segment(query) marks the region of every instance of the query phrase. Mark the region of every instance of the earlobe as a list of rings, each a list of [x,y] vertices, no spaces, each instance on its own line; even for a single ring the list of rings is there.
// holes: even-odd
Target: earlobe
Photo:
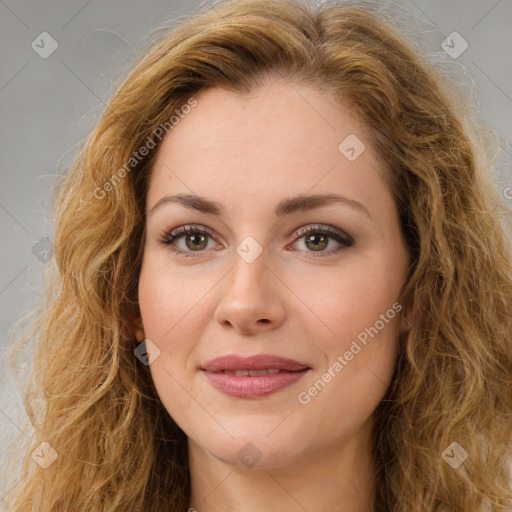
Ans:
[[[403,311],[401,316],[400,319],[400,326],[399,330],[400,332],[403,336],[407,336],[413,324],[412,317],[412,309],[413,308],[409,307]]]
[[[143,325],[142,324],[142,320],[141,316],[138,316],[133,319],[132,324],[134,331],[135,336],[138,342],[142,342],[145,338]]]

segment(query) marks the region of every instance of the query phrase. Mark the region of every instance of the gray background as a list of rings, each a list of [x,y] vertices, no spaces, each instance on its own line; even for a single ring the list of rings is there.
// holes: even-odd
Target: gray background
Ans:
[[[14,391],[12,379],[7,378],[4,353],[10,331],[18,318],[32,308],[42,290],[45,253],[48,239],[52,237],[52,221],[49,217],[50,189],[55,178],[70,166],[79,142],[87,135],[101,115],[116,82],[134,59],[145,51],[150,41],[146,36],[159,27],[173,27],[200,5],[199,1],[123,0],[20,1],[8,0],[0,3],[0,39],[1,43],[0,106],[1,152],[0,225],[3,238],[0,271],[0,461],[7,442],[14,434],[28,435],[30,431],[21,407],[20,396]],[[404,31],[413,36],[437,65],[447,70],[471,91],[472,102],[485,121],[501,134],[502,159],[493,169],[496,187],[500,192],[512,186],[511,146],[512,136],[512,0],[402,0],[392,2],[404,16]],[[440,44],[453,31],[460,33],[470,46],[458,58],[451,58]],[[47,52],[50,47],[49,38],[41,44],[42,32],[47,32],[58,42],[58,48],[48,58],[42,58],[31,45],[34,41]],[[22,376],[28,367],[24,362],[18,370]],[[505,206],[512,207],[512,199],[503,198]],[[0,501],[5,492],[0,484]]]

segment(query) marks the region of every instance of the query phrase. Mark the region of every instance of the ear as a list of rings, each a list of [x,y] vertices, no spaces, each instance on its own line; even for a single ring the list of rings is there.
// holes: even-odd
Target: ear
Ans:
[[[399,331],[401,336],[406,338],[413,324],[413,314],[412,307],[410,304],[403,308],[402,313],[400,318],[400,322]]]
[[[139,315],[134,317],[130,322],[130,324],[132,327],[136,338],[138,342],[142,342],[145,338],[144,330],[141,317],[140,314]]]

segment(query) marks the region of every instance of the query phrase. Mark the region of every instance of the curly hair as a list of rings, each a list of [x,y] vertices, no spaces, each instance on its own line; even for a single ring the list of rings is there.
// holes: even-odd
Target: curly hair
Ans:
[[[218,86],[242,94],[256,90],[268,77],[278,75],[290,82],[329,91],[360,118],[385,170],[413,262],[400,299],[411,314],[411,330],[399,340],[399,354],[392,383],[374,413],[375,424],[371,440],[376,471],[372,482],[377,512],[511,511],[512,397],[512,252],[505,228],[511,220],[491,181],[489,139],[473,120],[471,110],[457,95],[461,90],[432,66],[425,54],[396,30],[382,9],[356,3],[327,4],[315,9],[290,0],[227,0],[204,7],[158,40],[138,59],[111,98],[102,117],[79,149],[70,170],[58,180],[54,190],[54,257],[48,262],[44,299],[27,333],[10,349],[10,366],[31,339],[35,348],[33,368],[24,393],[24,405],[35,433],[22,445],[17,440],[15,450],[25,455],[16,493],[8,494],[5,506],[14,512],[42,511],[121,512],[187,511],[190,489],[186,436],[164,408],[155,390],[148,368],[136,360],[132,319],[138,311],[137,289],[145,234],[145,200],[150,172],[160,143],[158,126],[170,131],[169,120],[202,89]],[[46,470],[34,463],[30,455],[44,441],[59,455]],[[455,442],[468,454],[464,462],[454,469],[441,456]]]

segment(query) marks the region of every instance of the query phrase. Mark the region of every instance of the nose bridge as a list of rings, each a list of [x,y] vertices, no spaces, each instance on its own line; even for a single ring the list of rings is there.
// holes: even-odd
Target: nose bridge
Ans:
[[[252,236],[248,236],[242,240],[236,248],[236,253],[233,259],[233,266],[231,280],[231,286],[240,287],[244,290],[247,286],[253,289],[253,293],[264,285],[264,280],[268,278],[268,270],[267,266],[269,249],[264,249],[262,245]]]
[[[233,265],[220,296],[215,315],[216,320],[223,325],[230,325],[240,331],[248,333],[254,330],[275,328],[280,325],[284,317],[284,309],[276,290],[271,281],[275,278],[267,266],[269,262],[269,249],[265,250],[253,237],[247,237],[236,248],[236,252],[233,256]]]

